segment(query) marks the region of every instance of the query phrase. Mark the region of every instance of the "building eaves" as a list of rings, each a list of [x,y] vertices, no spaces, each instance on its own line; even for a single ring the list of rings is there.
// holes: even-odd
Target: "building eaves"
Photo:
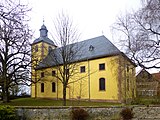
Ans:
[[[32,45],[36,44],[40,42],[44,42],[50,44],[50,45],[54,45],[55,46],[54,42],[52,40],[47,37],[38,37],[40,38],[35,39],[33,43],[32,44]]]

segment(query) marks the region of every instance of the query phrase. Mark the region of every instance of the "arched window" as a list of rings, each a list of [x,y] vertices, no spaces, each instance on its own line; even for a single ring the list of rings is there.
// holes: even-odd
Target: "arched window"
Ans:
[[[100,90],[105,90],[105,78],[100,78],[99,81],[99,90],[102,91]]]
[[[56,86],[55,82],[52,82],[52,92],[56,92]]]
[[[44,83],[41,83],[41,92],[44,92]]]

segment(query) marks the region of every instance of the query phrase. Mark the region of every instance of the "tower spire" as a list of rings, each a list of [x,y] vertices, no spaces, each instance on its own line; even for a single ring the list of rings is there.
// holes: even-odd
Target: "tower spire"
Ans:
[[[47,36],[48,31],[45,25],[44,24],[44,16],[43,18],[43,25],[41,26],[40,33],[40,37],[47,37],[48,35]]]

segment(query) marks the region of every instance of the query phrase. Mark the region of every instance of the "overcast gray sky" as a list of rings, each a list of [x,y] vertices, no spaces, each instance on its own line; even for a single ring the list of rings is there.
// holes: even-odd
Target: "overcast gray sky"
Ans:
[[[78,28],[81,34],[81,38],[82,40],[92,38],[103,34],[109,39],[112,41],[112,35],[110,31],[110,26],[115,22],[117,14],[125,13],[126,11],[130,11],[133,9],[138,9],[140,5],[140,0],[28,0],[29,3],[32,8],[30,25],[35,32],[34,36],[35,38],[39,37],[39,30],[41,26],[43,23],[43,18],[44,16],[45,24],[49,31],[49,35],[54,33],[54,28],[53,21],[59,12],[60,13],[62,10],[68,13],[72,18],[74,23]]]

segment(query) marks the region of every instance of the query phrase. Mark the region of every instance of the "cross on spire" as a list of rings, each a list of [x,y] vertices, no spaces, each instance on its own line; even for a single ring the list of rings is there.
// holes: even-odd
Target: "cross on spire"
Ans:
[[[43,25],[45,21],[44,19],[44,15],[43,17]]]

